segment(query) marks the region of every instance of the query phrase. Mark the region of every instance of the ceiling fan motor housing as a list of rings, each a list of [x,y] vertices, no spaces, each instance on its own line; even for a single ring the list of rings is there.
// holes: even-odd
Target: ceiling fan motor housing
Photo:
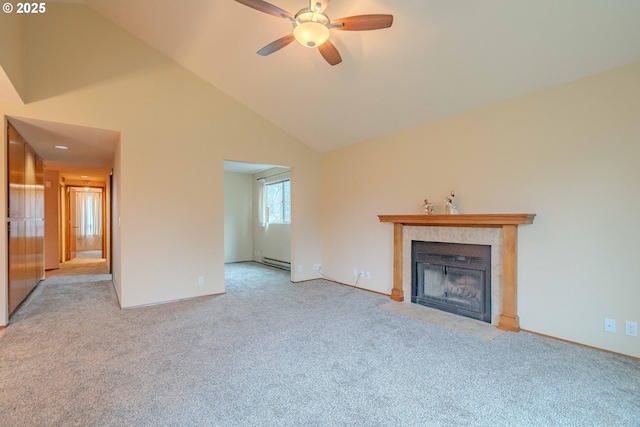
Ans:
[[[323,13],[315,12],[308,8],[306,8],[301,10],[297,13],[293,22],[294,30],[293,34],[296,40],[305,47],[311,48],[315,48],[321,45],[329,39],[330,33],[329,29],[330,19]]]

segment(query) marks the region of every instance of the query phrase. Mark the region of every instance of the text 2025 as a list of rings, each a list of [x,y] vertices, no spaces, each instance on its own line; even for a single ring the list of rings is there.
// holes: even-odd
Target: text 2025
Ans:
[[[38,3],[35,2],[31,3],[16,3],[16,13],[21,14],[38,14],[46,12],[46,3],[42,2]]]

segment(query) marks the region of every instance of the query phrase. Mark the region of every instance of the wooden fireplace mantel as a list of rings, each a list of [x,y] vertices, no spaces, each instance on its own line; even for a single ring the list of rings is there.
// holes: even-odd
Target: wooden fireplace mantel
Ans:
[[[380,222],[394,223],[394,284],[391,294],[391,299],[398,301],[404,301],[403,284],[403,226],[436,226],[443,227],[502,228],[503,252],[502,299],[502,312],[499,319],[498,328],[504,330],[516,332],[520,330],[519,319],[517,312],[517,225],[532,224],[536,215],[532,214],[467,214],[445,215],[423,215],[378,215]]]

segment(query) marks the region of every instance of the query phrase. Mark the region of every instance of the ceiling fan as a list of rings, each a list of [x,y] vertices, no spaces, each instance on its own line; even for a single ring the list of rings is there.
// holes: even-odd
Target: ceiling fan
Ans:
[[[331,29],[357,31],[382,29],[390,27],[393,22],[393,16],[386,14],[361,15],[342,18],[332,22],[324,12],[330,0],[310,0],[310,5],[293,15],[288,12],[262,0],[235,0],[240,3],[257,10],[271,15],[283,18],[291,22],[293,26],[293,33],[279,39],[260,49],[257,53],[262,56],[267,56],[285,47],[295,40],[304,46],[310,48],[317,48],[326,61],[333,66],[342,62],[339,52],[329,39]]]

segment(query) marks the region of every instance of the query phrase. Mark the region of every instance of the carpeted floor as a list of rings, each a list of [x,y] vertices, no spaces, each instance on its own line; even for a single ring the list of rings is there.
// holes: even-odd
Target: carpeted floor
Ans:
[[[14,317],[0,344],[0,426],[349,426],[640,426],[640,362],[634,360],[525,333],[506,333],[488,340],[378,307],[389,302],[386,297],[320,280],[291,284],[287,272],[252,263],[227,264],[227,294],[131,310],[119,310],[111,281],[77,282],[43,282]]]
[[[50,270],[46,272],[46,285],[58,284],[81,283],[89,283],[97,281],[111,281],[113,277],[109,274],[107,264],[105,259],[97,258],[76,258],[60,264],[60,269]]]
[[[93,258],[101,259],[102,257],[102,250],[79,250],[75,252],[75,255],[76,259]]]

